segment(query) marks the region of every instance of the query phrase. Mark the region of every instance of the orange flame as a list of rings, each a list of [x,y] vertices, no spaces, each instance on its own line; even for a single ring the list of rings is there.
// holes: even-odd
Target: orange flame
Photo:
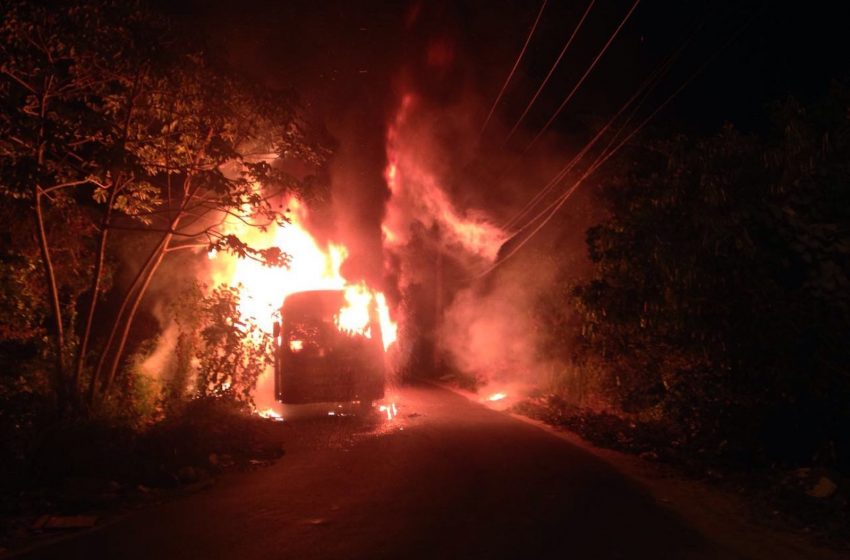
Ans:
[[[363,336],[367,338],[371,338],[369,308],[372,298],[371,294],[364,284],[346,286],[344,294],[346,306],[341,309],[339,314],[335,319],[336,326],[339,330],[348,334]]]
[[[340,244],[331,243],[322,248],[306,228],[307,210],[297,199],[293,198],[288,203],[290,223],[283,227],[272,225],[264,232],[233,219],[227,222],[227,233],[236,233],[248,243],[259,247],[276,246],[292,257],[289,268],[270,268],[252,259],[237,259],[231,255],[210,253],[209,257],[213,265],[213,284],[242,285],[241,316],[255,318],[264,329],[270,329],[270,316],[279,308],[286,296],[299,291],[327,289],[344,289],[347,305],[339,313],[337,325],[344,332],[370,337],[369,326],[369,308],[374,298],[381,319],[384,348],[388,348],[395,340],[395,323],[391,320],[384,295],[380,292],[376,294],[363,283],[351,284],[340,274],[340,269],[348,254],[346,247]]]
[[[382,333],[384,349],[386,350],[397,340],[398,330],[398,324],[391,319],[388,305],[384,294],[380,292],[375,295],[378,311],[378,315]]]

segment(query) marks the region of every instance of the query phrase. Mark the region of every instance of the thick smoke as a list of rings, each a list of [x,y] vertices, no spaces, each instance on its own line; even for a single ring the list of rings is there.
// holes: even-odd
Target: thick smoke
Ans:
[[[455,79],[442,88],[409,78],[410,70],[400,80],[398,110],[388,124],[386,179],[391,193],[383,226],[388,264],[404,297],[407,342],[413,374],[441,376],[455,370],[481,387],[484,394],[503,391],[512,394],[551,382],[551,372],[567,368],[541,350],[551,335],[542,329],[539,308],[557,284],[577,280],[587,269],[583,234],[598,216],[590,191],[581,191],[554,219],[510,259],[502,261],[518,241],[511,238],[516,230],[505,226],[580,148],[587,131],[549,136],[528,152],[503,142],[513,123],[499,122],[498,115],[482,134],[481,127],[490,104],[470,82]],[[464,65],[463,55],[446,56],[446,38],[440,38],[440,64]],[[518,131],[512,142],[524,146],[534,132]],[[458,72],[442,68],[444,74],[458,76]]]

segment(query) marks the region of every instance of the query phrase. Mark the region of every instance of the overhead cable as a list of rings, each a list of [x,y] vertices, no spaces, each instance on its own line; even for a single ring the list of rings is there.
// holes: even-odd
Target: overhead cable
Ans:
[[[580,19],[544,79],[505,139],[505,144],[509,141],[524,119],[559,65],[565,54],[573,42],[578,33],[595,3],[595,0],[591,0]]]
[[[483,133],[492,117],[498,104],[503,96],[519,65],[526,52],[530,42],[534,34],[548,1],[549,0],[543,0],[542,4],[540,8],[523,46],[519,53],[513,66],[499,92],[479,132],[480,137]]]
[[[578,81],[543,127],[525,148],[522,153],[527,153],[530,149],[548,129],[557,118],[565,107],[573,97],[596,66],[632,15],[640,2],[640,0],[635,0],[631,7],[612,34]]]

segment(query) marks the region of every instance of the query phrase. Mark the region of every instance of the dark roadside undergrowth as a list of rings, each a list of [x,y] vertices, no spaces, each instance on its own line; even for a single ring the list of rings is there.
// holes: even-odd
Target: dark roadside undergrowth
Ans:
[[[213,484],[215,476],[228,471],[258,468],[272,463],[283,455],[284,424],[247,413],[227,403],[211,399],[190,402],[180,411],[155,424],[142,428],[114,422],[94,420],[62,423],[29,430],[25,437],[18,438],[16,449],[5,444],[0,487],[0,552],[18,549],[42,538],[51,538],[71,530],[88,528],[122,512],[205,488]]]
[[[840,550],[850,551],[850,478],[834,470],[815,467],[790,467],[778,465],[750,466],[736,462],[734,458],[711,452],[695,443],[689,444],[676,427],[662,422],[643,422],[604,412],[598,412],[574,406],[554,395],[526,399],[513,407],[515,412],[573,432],[597,446],[636,455],[645,460],[667,465],[685,476],[706,482],[744,497],[756,522],[781,530],[789,530],[809,535],[818,543]]]

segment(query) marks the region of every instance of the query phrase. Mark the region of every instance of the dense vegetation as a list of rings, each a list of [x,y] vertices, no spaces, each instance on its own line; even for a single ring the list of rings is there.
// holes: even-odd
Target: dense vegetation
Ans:
[[[205,50],[203,41],[136,2],[78,1],[59,11],[30,2],[5,2],[0,37],[0,184],[3,214],[2,333],[5,390],[15,394],[33,387],[50,396],[60,414],[85,415],[122,391],[121,377],[130,349],[134,322],[143,301],[164,261],[209,249],[226,250],[273,265],[284,265],[287,258],[277,248],[253,248],[221,228],[228,215],[257,227],[287,219],[256,186],[297,191],[304,184],[283,171],[279,163],[319,164],[323,151],[310,142],[291,93],[269,91],[243,78]],[[118,273],[128,280],[120,284],[113,280]],[[101,305],[108,296],[112,305]]]
[[[741,465],[821,465],[850,470],[850,264],[850,94],[838,86],[825,101],[806,107],[790,99],[774,106],[774,128],[769,134],[742,133],[729,124],[713,136],[702,138],[679,136],[634,147],[620,168],[606,179],[602,197],[609,217],[586,233],[593,270],[590,279],[576,286],[563,284],[542,302],[556,334],[555,352],[571,339],[569,381],[572,394],[631,418],[669,426],[673,443],[704,455],[705,460]]]

